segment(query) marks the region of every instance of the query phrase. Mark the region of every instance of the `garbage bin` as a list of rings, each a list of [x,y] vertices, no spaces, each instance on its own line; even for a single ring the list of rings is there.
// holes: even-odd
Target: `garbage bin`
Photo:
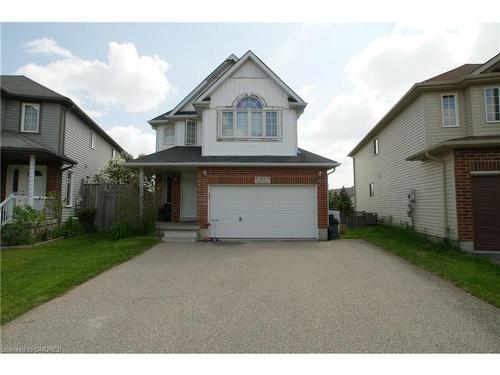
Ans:
[[[333,240],[339,238],[339,221],[335,218],[333,218],[330,222],[329,220],[328,235],[328,240]],[[334,215],[329,215],[332,216]]]

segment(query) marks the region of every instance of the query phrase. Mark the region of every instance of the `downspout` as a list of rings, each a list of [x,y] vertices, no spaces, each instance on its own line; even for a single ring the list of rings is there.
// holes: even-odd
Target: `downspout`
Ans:
[[[425,153],[426,157],[434,161],[440,162],[442,166],[442,198],[443,202],[442,206],[443,214],[443,222],[444,236],[447,240],[449,237],[448,217],[447,212],[447,202],[446,179],[446,167],[444,159],[437,158],[433,156],[428,152]]]

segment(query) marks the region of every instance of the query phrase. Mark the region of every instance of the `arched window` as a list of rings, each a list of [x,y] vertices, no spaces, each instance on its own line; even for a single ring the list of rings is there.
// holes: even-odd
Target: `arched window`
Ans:
[[[236,109],[241,110],[239,109],[255,110],[259,110],[263,109],[263,106],[260,100],[254,96],[246,96],[239,101],[236,106]]]
[[[236,102],[232,110],[221,110],[219,136],[222,138],[228,138],[249,140],[253,138],[279,138],[281,134],[279,122],[279,113],[276,109],[265,107],[265,103],[256,96],[247,94]]]

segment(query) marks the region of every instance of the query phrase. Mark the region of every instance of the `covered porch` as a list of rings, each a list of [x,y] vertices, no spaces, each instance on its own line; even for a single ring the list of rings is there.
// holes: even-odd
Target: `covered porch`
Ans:
[[[37,210],[43,210],[47,208],[47,202],[52,199],[61,198],[62,176],[62,171],[73,166],[77,163],[64,155],[59,155],[20,135],[12,132],[2,131],[0,198],[0,227],[12,220],[14,206],[30,206]]]

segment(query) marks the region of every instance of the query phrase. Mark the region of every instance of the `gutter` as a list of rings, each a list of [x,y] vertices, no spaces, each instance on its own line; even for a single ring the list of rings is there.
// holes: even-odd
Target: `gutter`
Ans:
[[[426,152],[426,157],[434,161],[440,162],[442,166],[442,198],[443,202],[442,207],[443,213],[443,217],[442,222],[443,220],[444,237],[448,239],[449,237],[448,217],[447,212],[447,203],[446,180],[446,166],[444,160],[433,156],[428,152]]]
[[[152,162],[148,163],[134,162],[127,162],[122,165],[128,167],[164,167],[187,166],[205,167],[212,166],[250,166],[273,167],[321,167],[335,170],[336,167],[340,166],[340,163],[277,163],[249,162],[175,162],[171,163],[165,162]]]

